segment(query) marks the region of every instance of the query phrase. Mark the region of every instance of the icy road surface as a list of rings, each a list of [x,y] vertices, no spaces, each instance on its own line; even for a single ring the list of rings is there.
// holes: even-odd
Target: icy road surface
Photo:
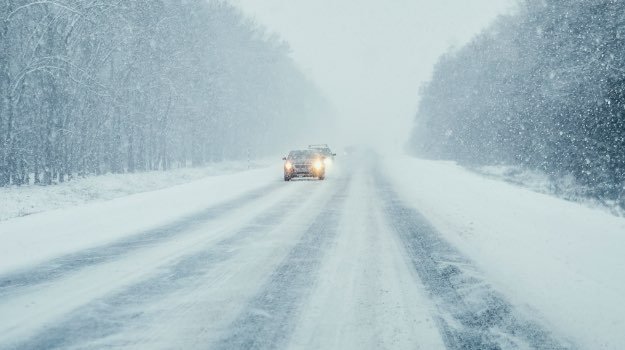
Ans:
[[[454,244],[398,193],[397,174],[382,172],[379,160],[346,158],[340,160],[326,180],[281,182],[279,168],[250,172],[248,182],[237,183],[247,175],[236,175],[213,183],[226,192],[231,185],[233,195],[206,199],[204,208],[196,197],[187,213],[175,219],[144,203],[146,213],[156,212],[155,225],[117,222],[103,228],[90,225],[90,208],[83,208],[80,216],[72,215],[72,210],[0,223],[0,238],[15,251],[26,249],[21,242],[49,239],[50,247],[39,246],[44,261],[35,257],[2,262],[0,273],[0,349],[428,349],[559,349],[584,348],[592,336],[576,338],[569,328],[549,321],[558,320],[558,309],[545,315],[534,307],[541,304],[508,295],[496,273],[489,274]],[[176,211],[181,205],[179,196],[192,196],[194,184],[151,195],[149,203]],[[130,198],[108,208],[98,204],[94,211],[113,216],[139,200]],[[91,234],[80,227],[93,229],[94,241],[85,240],[69,251],[49,236],[57,235],[70,242]],[[596,348],[609,348],[623,340],[616,334]],[[137,232],[109,233],[101,237],[106,230],[118,231],[130,224]],[[29,228],[44,226],[46,233],[32,233]],[[24,241],[8,232],[23,230]],[[195,188],[197,196],[204,196],[203,189]],[[165,201],[152,203],[161,196]]]

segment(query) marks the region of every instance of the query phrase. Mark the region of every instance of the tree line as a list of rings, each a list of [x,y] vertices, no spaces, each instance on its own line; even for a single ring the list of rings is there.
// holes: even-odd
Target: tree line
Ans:
[[[247,157],[248,151],[260,156],[275,151],[309,130],[328,114],[324,100],[316,88],[297,68],[289,56],[288,44],[270,34],[223,1],[189,0],[2,0],[0,4],[0,185],[62,182],[77,176],[169,169],[173,167],[196,166],[209,162]]]
[[[432,80],[422,87],[420,106],[409,147],[414,153],[429,157],[456,160],[464,164],[478,165],[509,164],[544,172],[554,178],[572,176],[580,186],[587,189],[587,195],[604,200],[616,201],[625,207],[625,2],[614,0],[527,0],[519,4],[520,11],[500,18],[467,45],[444,55],[437,64]]]

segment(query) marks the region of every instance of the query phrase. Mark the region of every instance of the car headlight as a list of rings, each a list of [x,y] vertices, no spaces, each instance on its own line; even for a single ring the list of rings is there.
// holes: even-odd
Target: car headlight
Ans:
[[[316,170],[322,170],[324,166],[323,162],[320,160],[316,160],[313,165]]]
[[[287,162],[285,163],[285,167],[287,170],[291,170],[293,168],[293,164],[291,162]]]

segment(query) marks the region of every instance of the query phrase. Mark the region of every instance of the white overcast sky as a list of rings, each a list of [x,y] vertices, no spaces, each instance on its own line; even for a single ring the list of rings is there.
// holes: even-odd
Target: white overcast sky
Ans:
[[[498,14],[511,12],[515,0],[265,0],[230,0],[248,15],[289,42],[293,57],[305,73],[318,85],[334,106],[337,113],[337,131],[343,144],[366,141],[400,148],[407,138],[417,108],[419,87],[429,79],[437,58],[451,47],[463,45],[493,21]]]

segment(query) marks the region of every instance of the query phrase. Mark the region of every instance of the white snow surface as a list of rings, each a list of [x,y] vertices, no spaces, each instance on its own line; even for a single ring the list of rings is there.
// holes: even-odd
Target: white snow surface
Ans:
[[[41,210],[58,206],[62,208],[0,222],[0,273],[16,270],[60,256],[103,244],[174,221],[194,212],[262,186],[275,179],[276,168],[265,167],[259,169],[206,177],[210,173],[227,172],[225,167],[221,170],[175,171],[167,174],[153,173],[136,175],[106,176],[50,188],[24,188],[25,195],[34,194],[33,204]],[[116,193],[141,192],[141,186],[132,187],[138,183],[150,184],[146,187],[163,187],[170,180],[174,182],[201,176],[205,178],[158,190],[133,194],[109,200],[92,200],[80,205],[69,205],[86,201],[83,195],[94,192],[103,197],[114,197]],[[65,191],[71,193],[65,203],[49,203],[64,196]]]
[[[400,242],[389,231],[389,227],[376,203],[375,185],[367,176],[355,176],[339,227],[336,241],[321,268],[320,275],[324,276],[315,287],[309,302],[304,306],[289,348],[298,349],[439,349],[444,347],[432,316],[434,307],[428,300],[422,286],[414,277],[404,259]]]
[[[557,336],[586,349],[625,349],[625,303],[620,302],[625,289],[625,220],[598,209],[559,199],[477,174],[449,162],[428,161],[407,157],[382,158],[374,163],[340,156],[326,181],[282,182],[280,165],[205,178],[169,188],[35,214],[0,222],[0,348],[148,348],[152,349],[193,348],[231,349],[253,344],[255,348],[327,349],[438,349],[450,346],[440,323],[460,327],[444,309],[457,304],[437,295],[436,282],[427,281],[416,266],[422,258],[398,231],[408,226],[396,225],[401,220],[412,221],[379,183],[384,177],[406,206],[416,210],[480,272],[476,277],[503,295],[517,314],[540,323]],[[174,224],[175,234],[146,236],[146,240],[122,246],[121,252],[106,245]],[[215,216],[200,214],[216,207]],[[378,176],[371,164],[377,164],[382,173]],[[50,260],[52,275],[44,273]],[[195,222],[185,227],[184,218]]]
[[[602,200],[594,199],[588,194],[592,192],[592,189],[582,185],[576,181],[572,175],[565,176],[554,178],[541,171],[525,169],[519,166],[499,165],[485,166],[471,168],[478,173],[499,180],[501,180],[530,189],[533,191],[554,196],[583,204],[588,207],[605,210],[615,215],[625,217],[625,211],[615,200]]]
[[[249,162],[241,161],[230,161],[215,163],[203,167],[193,168],[182,168],[165,171],[157,171],[126,174],[106,174],[99,176],[91,176],[48,186],[41,186],[37,185],[0,187],[0,221],[56,209],[81,205],[98,201],[103,201],[138,193],[157,190],[201,179],[205,177],[230,174],[235,172],[269,166],[269,159],[262,159]]]
[[[490,179],[467,170],[450,162],[431,161],[404,157],[385,160],[384,167],[404,199],[415,207],[451,242],[474,261],[490,277],[490,281],[518,304],[523,305],[543,316],[560,331],[588,349],[625,349],[625,304],[622,300],[625,290],[625,219],[610,214],[602,208],[594,208],[539,193],[501,181]]]

